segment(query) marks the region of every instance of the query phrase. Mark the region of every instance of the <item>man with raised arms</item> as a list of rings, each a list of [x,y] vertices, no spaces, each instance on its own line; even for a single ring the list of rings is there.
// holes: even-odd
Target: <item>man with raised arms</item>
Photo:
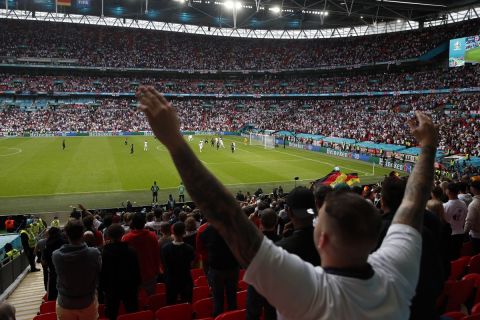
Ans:
[[[231,193],[208,171],[195,155],[180,134],[180,122],[174,107],[161,94],[151,87],[140,87],[137,93],[140,108],[146,115],[155,135],[167,148],[189,193],[199,208],[224,239],[239,263],[247,269],[244,280],[250,284],[276,308],[281,319],[409,319],[409,307],[418,281],[422,241],[421,233],[425,206],[433,184],[435,152],[438,140],[437,129],[430,118],[421,112],[416,112],[416,119],[409,122],[411,132],[423,149],[407,183],[405,194],[382,244],[378,250],[370,254],[376,244],[381,224],[379,214],[373,205],[354,193],[344,192],[329,194],[319,211],[313,239],[321,258],[321,267],[314,267],[310,264],[276,246],[262,234],[256,226],[250,222]]]

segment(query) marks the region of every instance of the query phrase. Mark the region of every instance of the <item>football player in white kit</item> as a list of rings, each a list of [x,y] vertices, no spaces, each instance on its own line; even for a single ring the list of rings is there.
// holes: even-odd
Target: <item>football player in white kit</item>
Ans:
[[[188,142],[191,142],[193,140],[193,136],[192,135],[188,135]]]
[[[202,152],[203,148],[203,140],[201,140],[199,144],[199,151]]]
[[[148,144],[147,140],[144,140],[144,151],[148,151]]]

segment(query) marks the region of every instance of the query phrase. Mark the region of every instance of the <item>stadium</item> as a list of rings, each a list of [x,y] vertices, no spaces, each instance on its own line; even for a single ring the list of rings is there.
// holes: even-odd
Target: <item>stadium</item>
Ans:
[[[480,319],[480,26],[480,1],[470,0],[303,0],[0,0],[0,319],[77,320],[306,319]]]

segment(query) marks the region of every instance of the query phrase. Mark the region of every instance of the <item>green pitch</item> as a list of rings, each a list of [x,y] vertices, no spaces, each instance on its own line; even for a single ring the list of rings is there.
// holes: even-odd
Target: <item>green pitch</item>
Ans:
[[[152,137],[147,137],[148,151],[143,150],[145,136],[128,137],[128,145],[124,146],[125,137],[79,137],[65,138],[66,149],[62,150],[62,138],[0,138],[0,214],[35,212],[45,212],[70,211],[71,207],[81,203],[90,208],[120,207],[123,201],[129,200],[139,205],[145,205],[151,202],[150,187],[155,180],[160,187],[159,202],[165,203],[169,193],[178,199],[177,188],[180,182],[179,176],[164,146]],[[312,180],[322,177],[331,171],[334,166],[339,166],[344,173],[358,172],[362,183],[373,183],[392,170],[376,166],[374,175],[371,164],[292,148],[267,150],[260,146],[248,146],[243,144],[243,137],[224,137],[225,149],[217,150],[209,145],[204,145],[204,151],[200,154],[198,146],[200,136],[195,136],[190,145],[206,167],[214,173],[232,191],[255,191],[259,186],[266,192],[271,192],[273,187],[281,185],[288,192],[294,185],[294,177],[299,177],[298,185],[306,185]],[[230,145],[231,141],[236,141],[237,149],[235,153],[231,154]],[[134,144],[134,153],[130,154],[130,144]]]
[[[466,51],[465,54],[465,61],[468,62],[480,62],[480,47]]]

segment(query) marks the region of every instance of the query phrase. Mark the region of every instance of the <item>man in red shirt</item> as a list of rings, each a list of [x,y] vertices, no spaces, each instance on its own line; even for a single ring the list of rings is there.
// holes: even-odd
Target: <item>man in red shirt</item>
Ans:
[[[125,235],[124,235],[122,240],[135,250],[138,256],[142,281],[141,287],[145,290],[148,295],[152,295],[155,294],[155,287],[160,265],[160,250],[156,234],[144,228],[146,221],[145,216],[140,213],[135,213],[132,219],[130,227],[131,227],[131,231]]]
[[[5,228],[8,233],[12,233],[15,232],[15,221],[10,215],[5,222]]]

